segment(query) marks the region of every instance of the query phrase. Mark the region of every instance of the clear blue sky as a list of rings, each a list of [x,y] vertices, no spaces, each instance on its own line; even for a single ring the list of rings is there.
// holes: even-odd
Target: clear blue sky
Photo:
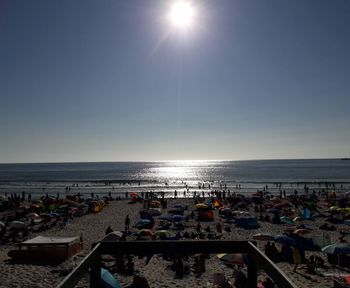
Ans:
[[[197,12],[196,23],[189,33],[178,31],[165,20],[171,0],[115,0],[111,1],[69,0],[52,1],[48,0],[1,0],[0,6],[0,162],[103,161],[132,160],[226,159],[295,158],[321,158],[350,156],[350,3],[346,0],[273,0],[192,0]]]

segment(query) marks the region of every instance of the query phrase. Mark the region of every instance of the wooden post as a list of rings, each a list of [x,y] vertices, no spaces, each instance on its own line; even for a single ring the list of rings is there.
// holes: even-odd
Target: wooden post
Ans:
[[[257,286],[257,264],[255,260],[250,253],[249,255],[248,253],[248,276],[247,274],[248,282],[248,287],[251,288],[256,288]]]
[[[91,266],[90,277],[90,288],[98,288],[100,287],[101,275],[101,257],[100,253],[97,253],[97,257],[96,257],[94,262]]]

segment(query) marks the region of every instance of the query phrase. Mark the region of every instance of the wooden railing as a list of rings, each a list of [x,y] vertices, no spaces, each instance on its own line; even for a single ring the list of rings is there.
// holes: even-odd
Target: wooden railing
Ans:
[[[257,274],[259,269],[264,270],[267,275],[280,287],[287,288],[297,288],[279,268],[257,248],[253,242],[247,241],[203,241],[131,241],[107,243],[98,243],[89,254],[84,259],[56,288],[72,288],[77,284],[84,274],[88,272],[90,275],[90,287],[95,288],[99,287],[100,283],[101,259],[101,254],[120,255],[127,255],[129,254],[146,256],[155,254],[176,255],[210,254],[225,253],[244,253],[248,254],[248,288],[257,288]]]

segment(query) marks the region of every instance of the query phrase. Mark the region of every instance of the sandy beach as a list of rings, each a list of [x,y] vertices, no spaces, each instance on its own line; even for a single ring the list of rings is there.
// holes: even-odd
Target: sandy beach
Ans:
[[[0,278],[0,287],[54,287],[64,278],[58,274],[62,270],[74,268],[90,250],[92,244],[102,239],[105,235],[105,230],[109,225],[115,231],[124,229],[125,216],[129,215],[131,222],[131,226],[139,220],[139,211],[143,208],[142,203],[128,204],[128,200],[112,201],[99,213],[86,215],[75,219],[63,229],[56,228],[38,234],[48,236],[83,236],[84,246],[82,252],[58,265],[28,264],[22,264],[11,261],[7,255],[9,250],[14,249],[14,245],[2,245],[0,249],[0,268],[2,272]],[[227,279],[232,279],[233,269],[223,264],[216,255],[212,255],[206,261],[206,272],[196,279],[192,272],[180,279],[174,279],[175,273],[169,267],[171,262],[163,260],[160,255],[154,255],[146,266],[145,260],[134,258],[135,264],[135,271],[145,276],[151,287],[204,287],[213,281],[213,273],[224,273]],[[332,276],[309,275],[301,264],[297,273],[293,272],[293,264],[281,262],[277,264],[298,287],[332,287]],[[235,227],[231,224],[232,232],[223,231],[221,239],[230,240],[252,240],[254,234],[268,232],[274,235],[281,234],[290,224],[274,224],[259,221],[260,228],[249,230]],[[166,210],[171,209],[175,203],[185,204],[189,207],[185,214],[189,215],[191,211],[195,207],[193,199],[168,199],[167,209],[163,210],[162,214],[166,214]],[[308,237],[323,233],[317,228],[324,220],[319,219],[310,221],[306,220],[301,222],[315,228]],[[215,231],[217,223],[223,220],[218,217],[218,211],[214,210],[214,221],[202,223],[203,228],[209,226],[211,230]],[[115,275],[124,288],[132,282],[132,276]],[[324,274],[327,275],[346,274],[346,271],[330,267]],[[196,221],[191,219],[186,224],[186,231],[195,231]],[[336,242],[340,232],[334,231],[329,231],[332,242]],[[306,251],[306,258],[312,254],[320,256],[326,259],[324,253],[312,251]],[[79,287],[88,287],[88,276],[80,282]],[[266,242],[258,240],[258,247],[263,250]],[[159,226],[159,220],[156,216],[154,230]],[[110,262],[107,256],[106,265]],[[130,229],[137,232],[136,228]],[[192,263],[190,258],[188,264]],[[275,245],[280,249],[279,244]],[[33,234],[31,238],[37,235]]]

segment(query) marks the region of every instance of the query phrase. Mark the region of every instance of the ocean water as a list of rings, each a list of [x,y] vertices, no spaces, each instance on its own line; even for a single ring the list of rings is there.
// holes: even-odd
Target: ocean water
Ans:
[[[159,162],[117,162],[71,163],[0,164],[0,194],[20,192],[24,191],[38,196],[44,193],[66,193],[66,187],[70,187],[69,193],[79,192],[85,194],[93,192],[99,194],[110,193],[120,193],[138,191],[158,191],[171,192],[175,190],[193,192],[203,185],[207,190],[212,189],[230,189],[234,191],[240,184],[242,193],[261,189],[267,185],[269,190],[277,190],[276,182],[282,184],[282,189],[293,190],[302,188],[305,182],[311,188],[320,189],[326,187],[326,183],[333,183],[335,188],[349,189],[350,183],[350,161],[335,159],[319,159],[311,160],[267,160],[245,161],[181,161]]]

